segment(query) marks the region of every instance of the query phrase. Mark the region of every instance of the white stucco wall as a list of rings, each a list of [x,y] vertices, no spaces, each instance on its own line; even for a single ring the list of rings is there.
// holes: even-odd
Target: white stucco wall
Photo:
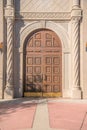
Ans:
[[[27,12],[67,12],[71,10],[71,6],[72,0],[64,0],[62,3],[61,0],[43,0],[45,1],[41,0],[15,0],[15,3],[16,11]]]

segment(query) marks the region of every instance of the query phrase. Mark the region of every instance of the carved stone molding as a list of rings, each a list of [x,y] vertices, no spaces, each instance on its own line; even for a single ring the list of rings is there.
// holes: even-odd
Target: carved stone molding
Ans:
[[[11,7],[11,8],[6,7],[5,10],[5,18],[11,17],[9,18],[14,19],[14,8]]]
[[[38,19],[36,20],[41,19],[46,19],[59,20],[70,20],[71,18],[71,13],[69,12],[16,12],[15,15],[15,19],[20,19],[31,20]]]
[[[6,12],[4,14],[6,19],[7,18],[14,19],[15,13],[13,4],[13,0],[7,0],[7,4],[4,12]]]
[[[79,9],[72,9],[71,16],[77,16],[81,17],[82,13],[82,11],[79,7]]]
[[[72,17],[72,23],[77,22],[77,23],[80,22],[81,18],[82,17]]]
[[[79,20],[81,20],[83,16],[82,17],[82,12],[81,8],[77,8],[79,9],[72,9],[71,16],[72,23],[76,23],[77,21],[77,23],[81,21]]]

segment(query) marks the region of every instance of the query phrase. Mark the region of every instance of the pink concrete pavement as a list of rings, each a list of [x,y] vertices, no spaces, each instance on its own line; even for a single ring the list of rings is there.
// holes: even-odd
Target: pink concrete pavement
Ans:
[[[72,100],[74,101],[68,100],[56,99],[32,98],[21,98],[23,99],[19,99],[8,101],[0,101],[0,130],[87,130],[87,114],[85,117],[85,115],[87,111],[87,101],[80,100],[78,101]],[[83,125],[82,126],[83,119],[84,121]]]
[[[22,102],[20,103],[16,103],[12,102],[14,103],[6,103],[0,104],[0,130],[14,130],[23,129],[32,128],[34,118],[36,109],[36,104],[29,103],[23,104]]]
[[[48,103],[49,118],[50,122],[50,127],[53,128],[59,129],[70,130],[87,130],[87,115],[85,116],[85,115],[87,111],[87,104],[69,103],[65,103],[56,102],[52,103]],[[84,122],[83,126],[81,126],[83,121],[84,119]],[[85,117],[85,121],[84,118],[84,116]]]

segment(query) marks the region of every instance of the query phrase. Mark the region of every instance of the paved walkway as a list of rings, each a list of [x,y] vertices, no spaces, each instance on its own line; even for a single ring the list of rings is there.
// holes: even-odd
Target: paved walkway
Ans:
[[[87,130],[87,100],[80,100],[56,99],[42,99],[36,98],[38,99],[28,98],[21,98],[23,99],[7,100],[1,100],[0,103],[0,130]]]

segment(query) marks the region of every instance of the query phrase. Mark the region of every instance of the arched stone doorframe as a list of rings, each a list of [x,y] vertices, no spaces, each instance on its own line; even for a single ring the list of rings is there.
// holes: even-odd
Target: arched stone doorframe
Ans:
[[[23,62],[24,46],[27,36],[32,32],[39,29],[48,29],[53,31],[57,34],[61,41],[62,47],[62,85],[63,97],[67,96],[68,97],[70,96],[68,92],[69,91],[66,91],[65,85],[65,81],[66,83],[68,82],[64,80],[66,80],[65,75],[68,76],[64,73],[66,73],[65,71],[65,67],[67,68],[69,67],[69,72],[68,77],[67,77],[69,81],[71,81],[70,79],[71,75],[70,77],[71,72],[70,67],[71,69],[70,64],[70,56],[67,57],[67,58],[66,57],[67,54],[68,56],[71,52],[70,51],[70,41],[69,36],[67,32],[62,26],[50,21],[37,21],[39,22],[34,22],[30,23],[23,28],[20,33],[20,46],[19,50],[20,56],[20,78],[19,76],[20,81],[19,84],[20,82],[19,86],[20,90],[19,90],[21,95],[19,96],[23,96]],[[64,63],[65,59],[65,58],[68,59],[69,65],[65,62]],[[67,87],[68,89],[70,88],[70,84],[69,82]]]

